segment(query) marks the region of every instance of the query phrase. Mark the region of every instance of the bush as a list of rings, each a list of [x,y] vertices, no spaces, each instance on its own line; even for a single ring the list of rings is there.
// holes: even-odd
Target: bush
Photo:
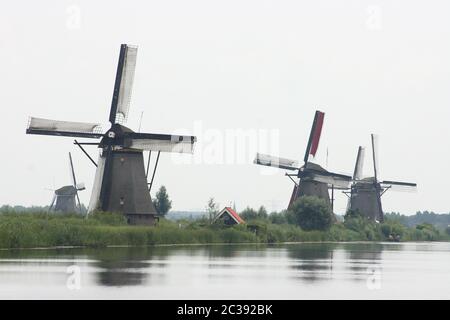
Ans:
[[[364,217],[363,213],[358,209],[352,210],[353,209],[349,209],[344,216],[344,221],[348,220],[348,219]]]
[[[391,230],[391,234],[402,237],[405,235],[406,231],[407,228],[398,222],[391,222],[393,223],[387,222],[388,225],[389,223]]]
[[[362,241],[367,239],[361,234],[355,231],[345,228],[344,224],[338,223],[340,224],[334,224],[330,229],[328,233],[328,240],[331,241]]]
[[[258,242],[258,238],[254,235],[253,234],[248,232],[244,229],[240,228],[237,226],[233,226],[233,227],[222,230],[219,234],[220,237],[222,241],[220,242],[229,243],[235,243],[254,242]]]
[[[325,200],[312,196],[303,196],[294,202],[290,211],[292,213],[295,224],[299,225],[303,230],[326,230],[330,228],[333,222],[333,217],[330,208]]]
[[[360,232],[364,230],[367,224],[372,223],[376,223],[370,221],[366,218],[361,216],[357,216],[350,218],[348,216],[344,223],[345,227],[349,229],[357,232]]]
[[[272,212],[268,217],[270,222],[274,224],[284,224],[288,223],[287,217],[286,216],[286,212],[282,212],[278,213],[276,212]]]
[[[392,229],[390,225],[386,223],[383,223],[381,227],[381,231],[383,235],[386,239],[389,238],[389,237],[392,233]]]
[[[436,230],[433,225],[432,225],[428,223],[424,223],[416,225],[416,229],[421,230]]]

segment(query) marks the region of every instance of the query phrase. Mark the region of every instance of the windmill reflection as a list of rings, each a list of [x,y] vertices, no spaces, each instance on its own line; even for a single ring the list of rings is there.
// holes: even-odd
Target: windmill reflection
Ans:
[[[381,263],[383,248],[383,244],[367,244],[355,243],[353,244],[346,244],[345,247],[346,257],[344,266],[349,273],[352,280],[361,281],[367,281],[367,277],[373,270],[377,270],[381,271]]]
[[[128,247],[126,248],[110,248],[103,250],[94,250],[89,257],[97,261],[93,264],[101,270],[96,273],[98,283],[105,286],[132,286],[141,285],[147,282],[162,282],[163,273],[158,273],[158,268],[162,268],[167,264],[162,260],[166,260],[169,253],[166,248],[134,247]]]
[[[325,244],[323,243],[309,244],[304,243],[300,244],[290,245],[286,246],[288,255],[292,260],[291,268],[297,271],[295,274],[294,278],[298,280],[309,281],[313,281],[326,280],[332,278],[333,266],[333,255],[336,245],[334,244]]]

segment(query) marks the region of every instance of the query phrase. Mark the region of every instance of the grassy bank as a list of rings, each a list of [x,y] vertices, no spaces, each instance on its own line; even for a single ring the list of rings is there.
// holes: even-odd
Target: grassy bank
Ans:
[[[128,226],[122,216],[108,213],[94,214],[88,220],[76,215],[60,215],[44,213],[16,213],[7,212],[0,214],[0,248],[25,248],[67,246],[103,247],[110,245],[128,245],[132,246],[166,244],[196,244],[219,243],[266,243],[320,241],[386,241],[391,233],[400,234],[402,241],[427,241],[448,240],[448,236],[430,228],[407,228],[395,222],[382,224],[369,223],[357,219],[345,224],[336,224],[326,231],[305,231],[296,226],[288,224],[275,224],[265,220],[259,220],[249,221],[250,228],[246,225],[242,225],[230,227],[222,226],[209,226],[204,221],[190,222],[174,222],[163,220],[155,227],[135,226]]]

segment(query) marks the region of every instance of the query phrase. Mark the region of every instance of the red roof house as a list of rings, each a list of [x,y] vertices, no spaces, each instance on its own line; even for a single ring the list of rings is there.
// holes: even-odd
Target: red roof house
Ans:
[[[224,222],[227,225],[232,225],[245,223],[245,221],[240,217],[236,211],[235,211],[230,207],[226,207],[218,213],[214,219],[213,223],[215,223],[220,220]]]

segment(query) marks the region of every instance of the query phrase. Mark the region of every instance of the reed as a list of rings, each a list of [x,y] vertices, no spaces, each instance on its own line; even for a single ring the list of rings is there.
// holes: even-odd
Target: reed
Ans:
[[[449,236],[428,225],[412,228],[408,228],[396,222],[387,222],[383,224],[378,224],[360,220],[349,221],[344,224],[334,224],[328,231],[304,231],[300,227],[290,224],[273,224],[267,219],[254,220],[245,225],[238,225],[230,227],[218,225],[210,226],[202,221],[196,222],[174,222],[162,219],[158,225],[153,227],[143,226],[128,226],[121,215],[101,212],[93,214],[88,220],[78,215],[67,215],[51,214],[44,212],[31,213],[1,212],[0,217],[0,248],[27,248],[69,246],[102,247],[115,245],[138,246],[166,244],[198,244],[221,243],[271,243],[294,242],[349,241],[386,241],[391,233],[400,234],[402,241],[426,241],[449,240]]]

